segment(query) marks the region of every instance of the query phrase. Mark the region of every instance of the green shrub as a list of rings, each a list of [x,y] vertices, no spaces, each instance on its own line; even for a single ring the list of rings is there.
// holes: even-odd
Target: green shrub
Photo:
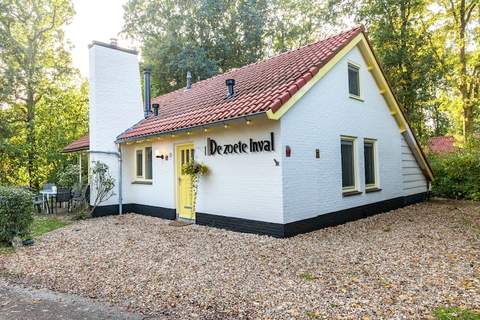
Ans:
[[[58,182],[57,182],[60,187],[71,188],[72,188],[78,183],[79,177],[80,168],[79,165],[69,164],[68,166],[58,174]]]
[[[435,178],[432,184],[432,192],[434,196],[457,199],[480,200],[480,151],[477,149],[466,149],[454,153],[444,154],[433,154],[429,156],[430,162],[435,175]]]
[[[33,216],[32,214],[33,210],[32,195],[29,191],[18,188],[10,187],[0,187],[0,242],[11,242],[15,236],[24,237],[28,235],[33,221]]]

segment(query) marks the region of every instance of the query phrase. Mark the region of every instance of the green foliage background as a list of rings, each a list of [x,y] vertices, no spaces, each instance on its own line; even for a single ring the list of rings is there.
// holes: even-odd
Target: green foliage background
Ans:
[[[467,148],[457,152],[446,154],[430,154],[429,159],[436,176],[432,184],[432,191],[434,196],[457,199],[480,200],[480,148]]]
[[[185,86],[187,70],[192,72],[195,82],[212,76],[309,43],[359,22],[365,25],[374,48],[399,101],[422,144],[426,145],[431,136],[454,135],[462,143],[470,144],[480,137],[480,0],[202,0],[128,0],[125,5],[123,36],[134,39],[142,45],[142,64],[152,66],[153,95],[159,95]],[[70,47],[64,36],[64,29],[76,15],[71,0],[0,0],[0,184],[27,185],[36,189],[47,181],[58,182],[60,172],[76,161],[74,157],[61,154],[61,149],[71,141],[87,133],[88,123],[88,86],[72,66]],[[449,174],[445,165],[457,165],[466,159],[463,153],[450,160],[432,158],[439,175]]]
[[[0,0],[0,185],[20,185],[38,188],[47,181],[55,182],[59,172],[76,159],[61,154],[62,148],[75,139],[86,133],[88,124],[88,85],[71,66],[70,48],[64,37],[63,29],[71,20],[75,13],[70,0]]]
[[[351,26],[352,22],[364,24],[380,61],[413,128],[422,143],[426,144],[430,136],[454,134],[464,140],[479,131],[480,87],[480,53],[479,47],[480,27],[478,23],[480,8],[479,0],[309,0],[242,0],[238,1],[220,0],[192,1],[188,0],[129,0],[125,6],[125,17],[124,35],[141,42],[144,62],[153,67],[153,82],[155,96],[186,86],[186,71],[192,71],[195,82],[211,76],[314,41],[333,30],[337,31]]]

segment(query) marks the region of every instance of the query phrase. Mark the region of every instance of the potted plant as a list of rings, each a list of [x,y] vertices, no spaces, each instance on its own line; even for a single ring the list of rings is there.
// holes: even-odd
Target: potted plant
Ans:
[[[209,174],[209,169],[206,165],[193,161],[183,165],[182,170],[182,174],[191,176],[192,203],[192,211],[196,213],[196,200],[197,196],[198,186],[199,177],[205,175]]]

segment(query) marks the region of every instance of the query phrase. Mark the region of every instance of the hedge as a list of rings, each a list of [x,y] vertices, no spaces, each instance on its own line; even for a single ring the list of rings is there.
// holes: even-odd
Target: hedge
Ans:
[[[28,235],[30,230],[30,227],[33,221],[33,210],[32,195],[29,191],[13,187],[0,187],[0,242],[10,242],[17,236],[22,238]]]
[[[456,199],[476,200],[480,200],[480,150],[476,149],[465,149],[453,153],[443,154],[430,154],[429,159],[434,172],[435,178],[432,184],[432,192],[434,196]]]

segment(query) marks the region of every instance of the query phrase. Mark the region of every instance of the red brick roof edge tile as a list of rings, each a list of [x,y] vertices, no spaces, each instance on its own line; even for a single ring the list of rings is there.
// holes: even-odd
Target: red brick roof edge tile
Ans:
[[[81,151],[85,150],[89,150],[89,136],[88,134],[72,142],[68,145],[62,150],[62,153],[69,153]]]
[[[435,137],[432,137],[429,142],[428,148],[430,152],[435,153],[448,153],[453,152],[456,150],[455,143],[455,138],[452,136],[439,136]]]
[[[349,30],[308,45],[278,55],[198,82],[193,84],[191,89],[180,89],[152,99],[152,103],[159,103],[159,116],[152,115],[140,121],[117,137],[119,141],[139,138],[191,128],[210,124],[264,113],[271,109],[274,113],[318,73],[318,71],[355,37],[365,31],[362,25]],[[230,99],[226,97],[227,89],[225,83],[226,79],[235,79],[235,94]]]

